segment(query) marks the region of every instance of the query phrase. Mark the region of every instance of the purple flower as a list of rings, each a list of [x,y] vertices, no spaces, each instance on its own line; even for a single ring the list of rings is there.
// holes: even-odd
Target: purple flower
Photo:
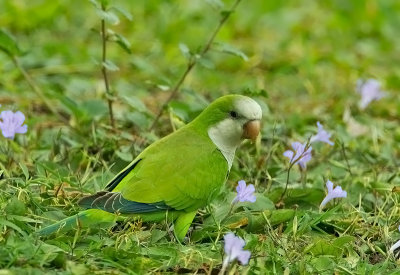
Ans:
[[[237,196],[235,198],[232,202],[232,203],[249,201],[250,202],[255,202],[256,200],[256,196],[254,195],[255,189],[254,185],[252,184],[248,184],[250,185],[246,186],[246,182],[244,180],[240,180],[238,183],[238,185],[236,188],[237,192]]]
[[[333,199],[338,198],[343,198],[347,197],[347,192],[342,190],[341,186],[336,186],[333,190],[333,184],[329,179],[326,183],[326,186],[328,190],[328,193],[321,203],[320,206],[321,209],[330,201]]]
[[[392,252],[398,248],[400,247],[400,240],[398,241],[393,245],[391,247],[389,251]],[[400,225],[398,229],[400,232]]]
[[[299,142],[293,142],[292,145],[294,152],[290,150],[285,151],[283,154],[285,157],[289,158],[291,164],[294,163],[298,163],[303,169],[306,168],[306,163],[311,160],[312,156],[311,153],[312,147],[310,146],[305,152],[306,145]]]
[[[27,132],[27,125],[22,125],[24,122],[25,118],[24,114],[19,111],[18,111],[14,113],[12,111],[8,110],[9,111],[2,111],[0,114],[0,119],[2,119],[2,121],[0,121],[0,128],[4,137],[7,138],[14,139],[15,134],[18,133],[23,134]]]
[[[242,250],[245,245],[245,241],[239,237],[235,236],[235,234],[231,233],[229,233],[224,236],[225,245],[224,243],[224,248],[226,256],[224,260],[224,264],[225,266],[230,262],[235,261],[233,260],[238,259],[239,262],[244,265],[248,263],[251,253],[247,250]]]
[[[315,142],[317,141],[324,142],[330,145],[334,145],[334,143],[333,142],[329,140],[331,136],[332,135],[325,130],[324,129],[321,123],[318,120],[317,124],[318,128],[318,133],[315,135],[311,137],[310,142]]]
[[[385,92],[381,91],[381,84],[376,80],[372,79],[368,79],[364,81],[363,80],[359,80],[358,79],[356,88],[357,92],[361,95],[361,99],[359,103],[359,106],[362,110],[366,108],[372,101],[381,99],[381,98],[385,96],[386,94]]]

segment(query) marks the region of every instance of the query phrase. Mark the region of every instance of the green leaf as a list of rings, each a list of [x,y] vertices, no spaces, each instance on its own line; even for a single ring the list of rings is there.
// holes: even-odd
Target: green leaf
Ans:
[[[150,126],[151,120],[149,120],[150,115],[145,115],[144,113],[136,111],[137,112],[128,113],[126,117],[126,119],[136,125],[140,128],[142,129],[146,129]],[[147,133],[145,133],[141,135],[145,135]]]
[[[163,91],[167,91],[171,89],[171,87],[167,85],[159,84],[155,85],[161,90]]]
[[[222,10],[220,13],[221,16],[224,17],[228,16],[234,11],[228,10]]]
[[[241,58],[245,61],[248,61],[248,58],[246,54],[245,54],[240,50],[231,45],[227,44],[228,43],[215,42],[215,49],[224,53],[231,54],[237,56]]]
[[[101,9],[101,4],[96,0],[89,0],[94,6],[95,8],[100,9]]]
[[[343,249],[340,247],[333,245],[331,242],[324,239],[317,239],[314,243],[310,244],[305,250],[305,252],[309,252],[313,254],[314,256],[325,255],[330,255],[338,257],[343,254]]]
[[[273,202],[267,197],[262,194],[259,193],[255,193],[256,199],[255,203],[249,202],[238,202],[235,206],[235,208],[244,207],[254,211],[275,210],[275,206]],[[232,202],[238,193],[232,192],[227,196],[227,202]]]
[[[304,187],[301,185],[292,184],[291,186],[287,191],[287,196],[283,199],[287,207],[294,204],[305,205],[309,206],[313,205],[317,206],[322,200],[325,195],[324,191],[318,188],[308,187]],[[278,202],[282,193],[284,189],[280,187],[274,189],[268,193],[268,197],[274,202]]]
[[[107,8],[110,2],[110,0],[100,0],[101,5],[105,7],[106,8]]]
[[[270,211],[268,210],[263,212],[266,213],[267,213],[271,225],[275,225],[286,222],[290,220],[294,217],[296,211],[293,209],[279,209]],[[268,214],[269,212],[269,216]]]
[[[26,212],[26,208],[25,204],[16,197],[13,197],[10,201],[5,208],[5,211],[7,214],[23,216]]]
[[[114,12],[110,11],[106,11],[99,9],[98,8],[97,13],[101,19],[107,21],[105,22],[112,24],[110,25],[115,25],[119,24],[120,21],[118,17]]]
[[[292,220],[296,212],[296,210],[292,209],[277,209],[275,210],[265,210],[255,217],[247,227],[248,231],[254,232],[263,231],[265,227],[266,224],[269,224],[273,226],[276,225],[288,222]]]
[[[258,194],[257,192],[256,196],[256,200],[254,203],[248,202],[238,203],[238,206],[244,205],[243,206],[255,211],[274,210],[275,208],[275,206],[273,202],[267,197],[262,194]]]
[[[21,221],[27,223],[39,223],[39,224],[43,222],[39,220],[37,220],[23,216],[15,215],[8,215],[8,219],[9,218],[13,220]]]
[[[0,225],[6,226],[15,230],[19,233],[24,236],[26,236],[26,233],[19,227],[13,223],[10,222],[4,219],[0,218]]]
[[[84,111],[80,109],[78,105],[75,101],[68,97],[64,95],[59,94],[55,94],[55,96],[67,110],[75,116],[75,118],[79,118],[83,116],[84,116]]]
[[[151,230],[151,243],[155,243],[157,242],[167,235],[167,231],[163,230],[162,230],[155,229]]]
[[[332,243],[334,245],[339,247],[343,247],[348,244],[355,241],[357,239],[353,236],[344,235],[346,236],[342,236],[335,239],[334,240]]]
[[[93,100],[87,100],[80,104],[80,109],[84,111],[85,112],[87,117],[91,119],[96,118],[100,118],[107,114],[108,112],[108,108],[106,104],[103,100],[95,99],[91,99]]]
[[[179,48],[183,56],[188,59],[191,57],[190,50],[187,45],[183,43],[179,43]]]
[[[133,17],[131,13],[125,9],[121,7],[116,6],[112,6],[111,9],[114,9],[123,15],[124,17],[130,21],[134,20],[133,19]]]
[[[208,69],[214,69],[215,67],[214,63],[211,60],[204,57],[201,57],[197,59],[198,63],[202,66]]]
[[[131,49],[131,45],[129,41],[123,36],[117,33],[114,34],[114,35],[116,39],[115,42],[124,50],[128,53],[130,54],[132,53],[130,47]]]
[[[344,170],[348,170],[348,168],[345,164],[341,163],[338,161],[331,159],[329,159],[329,163],[330,163],[336,167],[346,169]]]
[[[149,247],[145,249],[147,250],[146,251],[150,257],[154,257],[156,259],[172,259],[177,258],[178,254],[177,249],[174,247]]]
[[[318,272],[318,274],[334,274],[335,263],[333,259],[327,256],[322,256],[312,259],[311,263],[313,266]]]
[[[131,95],[129,96],[122,96],[122,99],[124,99],[124,103],[125,102],[136,110],[143,113],[148,113],[148,110],[146,106],[142,101],[141,99],[135,96]]]
[[[215,224],[215,221],[221,221],[226,217],[229,212],[231,208],[231,205],[227,203],[225,203],[217,206],[215,210],[215,213],[212,214],[214,215],[208,218],[204,221],[204,224],[212,225]]]
[[[26,180],[30,179],[29,178],[29,172],[27,166],[23,163],[22,162],[20,163],[19,164],[24,174]]]
[[[116,153],[117,156],[121,159],[127,162],[131,162],[133,160],[133,156],[132,153],[128,152],[123,152],[119,150],[117,150]]]
[[[184,121],[188,121],[190,112],[190,106],[186,103],[175,101],[171,101],[169,104],[169,109],[174,115],[178,117],[182,120]]]
[[[21,54],[21,52],[15,40],[12,36],[12,35],[7,32],[3,29],[0,29],[0,49],[8,55],[11,56],[17,56]]]
[[[206,0],[206,2],[212,6],[217,9],[221,9],[224,8],[225,5],[224,4],[221,0]]]
[[[102,64],[107,70],[112,71],[118,71],[119,69],[119,68],[116,64],[109,60],[104,61],[106,62],[102,62]]]

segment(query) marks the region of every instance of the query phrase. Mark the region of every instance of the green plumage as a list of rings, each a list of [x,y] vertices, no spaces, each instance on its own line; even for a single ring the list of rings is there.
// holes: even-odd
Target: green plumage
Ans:
[[[227,177],[229,170],[227,161],[207,134],[209,128],[227,117],[227,113],[233,108],[233,101],[241,96],[225,96],[215,101],[208,107],[192,122],[171,134],[150,145],[140,154],[106,186],[106,190],[82,199],[79,204],[83,207],[90,209],[38,231],[42,235],[48,235],[57,231],[66,231],[79,226],[86,226],[96,223],[96,221],[111,222],[122,216],[134,216],[147,221],[158,221],[166,218],[166,214],[176,220],[174,229],[176,236],[179,240],[183,239],[198,209],[207,205],[219,192]]]

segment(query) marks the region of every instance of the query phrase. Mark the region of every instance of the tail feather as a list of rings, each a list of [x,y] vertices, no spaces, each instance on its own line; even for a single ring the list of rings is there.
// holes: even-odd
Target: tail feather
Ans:
[[[130,214],[141,214],[146,213],[157,212],[165,210],[172,210],[172,208],[167,205],[163,202],[145,203],[137,202],[129,200],[124,198],[120,192],[115,192],[101,191],[91,195],[82,198],[78,201],[78,205],[84,208],[91,209],[100,209],[109,212],[113,213]]]
[[[57,232],[66,232],[71,230],[80,228],[85,227],[96,224],[97,225],[101,223],[109,223],[114,222],[118,220],[118,216],[112,213],[110,213],[97,209],[90,209],[80,212],[75,215],[66,218],[60,221],[36,231],[36,234],[43,236],[47,236]]]

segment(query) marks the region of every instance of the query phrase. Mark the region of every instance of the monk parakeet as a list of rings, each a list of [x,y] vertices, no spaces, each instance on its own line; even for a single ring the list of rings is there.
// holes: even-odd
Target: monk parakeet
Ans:
[[[255,140],[259,133],[262,114],[259,104],[249,97],[238,95],[228,95],[219,98],[210,104],[204,111],[191,122],[173,133],[153,143],[143,151],[123,170],[118,174],[106,185],[105,190],[83,198],[77,203],[86,210],[74,215],[38,231],[39,235],[48,235],[57,231],[64,231],[83,226],[90,226],[105,222],[111,222],[131,216],[147,221],[160,221],[166,219],[174,222],[174,232],[177,239],[181,241],[185,236],[198,210],[208,204],[216,196],[227,179],[234,157],[236,149],[244,138]]]

